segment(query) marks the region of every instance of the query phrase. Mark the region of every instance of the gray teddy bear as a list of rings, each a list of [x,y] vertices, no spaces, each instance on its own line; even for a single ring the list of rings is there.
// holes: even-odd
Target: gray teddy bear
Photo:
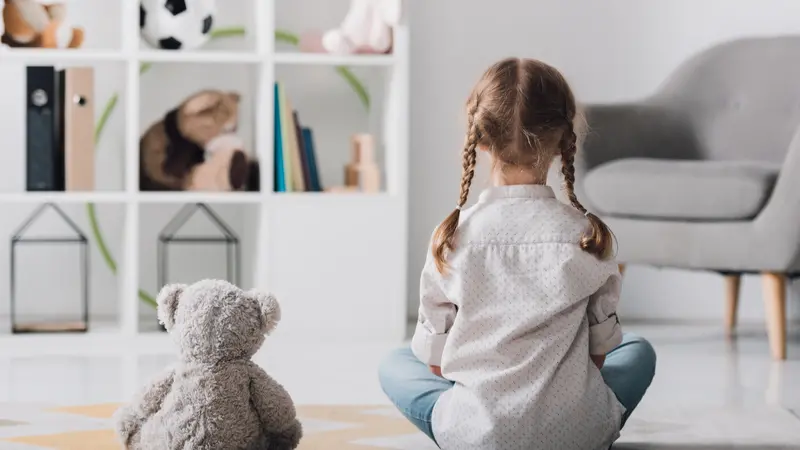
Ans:
[[[297,447],[302,436],[302,429],[292,399],[283,387],[250,360],[280,319],[280,306],[273,296],[254,291],[244,291],[225,281],[206,280],[190,285],[167,285],[158,294],[158,316],[179,349],[178,362],[155,379],[131,403],[120,408],[115,415],[116,431],[128,450],[166,450],[181,449],[204,450],[291,450]]]

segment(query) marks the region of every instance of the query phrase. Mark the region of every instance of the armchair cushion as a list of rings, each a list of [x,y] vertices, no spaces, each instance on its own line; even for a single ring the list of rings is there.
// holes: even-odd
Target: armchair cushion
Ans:
[[[629,158],[603,164],[590,171],[586,176],[584,188],[590,204],[597,208],[601,214],[616,217],[641,218],[660,220],[702,221],[736,221],[753,219],[767,202],[780,170],[780,166],[759,162],[701,161],[687,161]]]

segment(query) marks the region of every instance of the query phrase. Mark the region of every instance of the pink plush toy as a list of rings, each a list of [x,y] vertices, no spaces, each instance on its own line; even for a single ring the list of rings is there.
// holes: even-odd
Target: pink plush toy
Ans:
[[[392,48],[392,28],[400,24],[402,16],[402,0],[352,0],[349,11],[339,28],[328,31],[321,36],[321,48],[330,53],[337,54],[376,53],[389,53]],[[310,50],[316,47],[310,38],[301,46]]]

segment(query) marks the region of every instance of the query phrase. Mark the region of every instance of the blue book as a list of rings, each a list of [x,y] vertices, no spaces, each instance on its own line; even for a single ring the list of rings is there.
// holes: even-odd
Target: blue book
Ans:
[[[283,146],[281,116],[280,104],[279,85],[275,82],[274,91],[274,177],[274,192],[286,192],[286,185],[283,155]]]
[[[315,148],[313,136],[313,132],[310,128],[304,127],[302,129],[302,136],[304,143],[304,147],[309,170],[309,177],[311,186],[309,190],[317,192],[322,191],[322,188],[317,167],[317,162],[315,152]]]

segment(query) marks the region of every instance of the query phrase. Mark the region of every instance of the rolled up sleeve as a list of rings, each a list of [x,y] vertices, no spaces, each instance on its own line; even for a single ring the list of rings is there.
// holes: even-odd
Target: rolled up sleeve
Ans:
[[[621,288],[621,275],[612,275],[602,287],[589,298],[588,310],[590,355],[605,355],[622,343],[622,332],[620,323],[616,312]]]
[[[412,341],[412,351],[419,360],[431,366],[441,366],[441,360],[448,334],[455,318],[457,308],[446,297],[441,286],[441,277],[429,256],[422,274],[420,282],[420,304],[418,321]]]

